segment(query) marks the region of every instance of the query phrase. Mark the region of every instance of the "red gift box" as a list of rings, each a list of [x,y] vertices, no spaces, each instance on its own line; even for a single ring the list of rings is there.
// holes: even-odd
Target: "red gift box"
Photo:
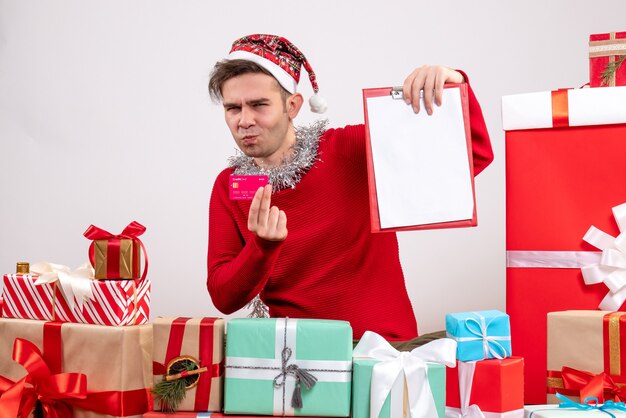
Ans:
[[[515,418],[524,416],[524,398],[523,394],[524,386],[524,359],[519,357],[511,357],[504,359],[491,359],[465,363],[457,361],[457,368],[446,368],[446,416],[451,412],[456,412],[461,406],[461,394],[459,372],[466,373],[475,365],[472,378],[470,371],[471,391],[466,407],[474,405],[478,406],[482,412],[493,418],[500,417]],[[464,388],[463,392],[467,393],[467,388]]]
[[[589,61],[590,87],[613,86],[626,86],[626,62],[623,61],[626,54],[626,32],[612,32],[601,34],[592,34],[589,38]],[[620,60],[622,61],[614,75],[604,82],[602,75],[609,64],[615,65],[619,64]]]
[[[149,280],[108,280],[104,281],[90,280],[91,290],[94,296],[82,302],[82,306],[74,299],[73,303],[68,302],[68,298],[75,298],[71,295],[65,295],[57,282],[36,284],[38,276],[29,274],[4,274],[3,279],[4,286],[2,292],[4,303],[2,307],[2,316],[6,318],[14,318],[44,320],[49,320],[100,325],[121,326],[147,324],[150,311],[150,294],[151,284]]]
[[[598,256],[597,248],[583,241],[586,231],[593,225],[614,236],[619,232],[610,209],[626,200],[626,123],[626,118],[612,112],[614,105],[595,105],[583,115],[574,114],[587,97],[598,97],[605,94],[623,95],[622,102],[626,99],[626,88],[619,87],[612,89],[585,89],[532,95],[547,97],[547,103],[537,103],[526,95],[503,97],[503,125],[513,130],[506,131],[506,196],[507,264],[506,307],[510,316],[513,354],[525,358],[525,403],[542,404],[546,402],[545,389],[547,368],[546,361],[546,316],[548,312],[575,309],[596,309],[607,292],[606,285],[585,286],[580,268],[591,263],[593,258]],[[621,124],[567,127],[572,124],[585,124],[581,121],[585,116],[592,120],[608,115],[611,122],[617,122],[622,117]],[[559,128],[535,130],[526,115],[548,112],[539,118]],[[578,97],[574,102],[568,95]]]

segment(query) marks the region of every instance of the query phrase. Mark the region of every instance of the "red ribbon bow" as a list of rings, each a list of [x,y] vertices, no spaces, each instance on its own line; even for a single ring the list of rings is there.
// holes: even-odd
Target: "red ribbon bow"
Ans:
[[[38,348],[30,341],[17,338],[14,344],[13,359],[27,370],[27,375],[18,381],[14,382],[0,375],[0,418],[28,417],[33,410],[37,401],[41,402],[44,416],[48,418],[73,418],[72,405],[81,408],[101,414],[118,416],[122,417],[134,415],[140,415],[151,409],[151,397],[147,389],[130,390],[125,392],[113,391],[91,392],[87,391],[87,376],[80,373],[64,373],[52,374],[49,367]]]
[[[140,243],[145,260],[143,273],[140,279],[141,280],[145,279],[148,269],[148,257],[143,242],[138,237],[146,231],[146,227],[135,221],[133,221],[127,225],[120,234],[114,234],[93,225],[89,226],[83,235],[87,238],[93,241],[98,240],[130,239],[135,240]],[[92,266],[95,266],[95,242],[92,242],[89,248],[89,256]]]
[[[38,399],[41,403],[44,416],[51,418],[72,418],[72,413],[70,404],[73,399],[85,399],[87,395],[87,377],[80,373],[61,373],[53,375],[37,347],[29,341],[18,338],[14,341],[13,360],[24,367],[28,374],[16,383],[0,376],[0,417],[27,417],[34,408]]]
[[[589,397],[597,397],[599,403],[603,403],[607,400],[612,400],[616,402],[621,402],[626,401],[626,387],[617,385],[611,376],[605,372],[596,374],[567,367],[562,367],[562,376],[564,387],[569,390],[579,391],[580,395],[580,399],[583,400]]]

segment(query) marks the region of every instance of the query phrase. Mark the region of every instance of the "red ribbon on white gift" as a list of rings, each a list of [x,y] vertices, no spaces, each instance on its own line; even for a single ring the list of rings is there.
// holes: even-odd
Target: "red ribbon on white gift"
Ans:
[[[613,208],[612,211],[620,232],[618,236],[614,237],[600,230],[594,226],[591,226],[583,238],[586,242],[603,251],[599,262],[582,267],[581,269],[584,280],[587,285],[603,283],[609,288],[609,292],[604,298],[600,304],[598,309],[612,311],[617,311],[626,300],[626,202]]]
[[[416,348],[409,352],[401,352],[392,347],[382,336],[370,331],[366,331],[353,351],[353,357],[363,357],[372,358],[382,361],[373,367],[370,391],[370,418],[377,418],[387,397],[390,393],[397,378],[403,374],[408,390],[409,417],[414,418],[429,418],[438,416],[436,407],[430,387],[427,380],[427,362],[441,363],[449,367],[456,367],[456,342],[448,338],[438,339]]]

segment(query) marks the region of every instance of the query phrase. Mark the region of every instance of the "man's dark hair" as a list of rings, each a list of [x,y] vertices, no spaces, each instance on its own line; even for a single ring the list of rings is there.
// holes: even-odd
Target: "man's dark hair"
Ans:
[[[208,87],[211,98],[217,102],[222,101],[222,87],[225,82],[230,79],[244,74],[257,73],[262,73],[270,76],[275,79],[280,89],[281,95],[284,101],[291,95],[275,78],[270,72],[261,66],[251,61],[238,59],[232,60],[223,60],[216,63],[210,75]]]

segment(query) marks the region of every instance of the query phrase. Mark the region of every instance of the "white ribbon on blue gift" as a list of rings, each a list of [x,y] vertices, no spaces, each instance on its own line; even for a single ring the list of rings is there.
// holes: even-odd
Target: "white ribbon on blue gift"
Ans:
[[[35,281],[35,285],[58,283],[61,289],[62,293],[70,308],[74,310],[77,304],[81,311],[85,301],[94,299],[92,287],[92,283],[94,279],[94,270],[88,261],[72,271],[68,266],[59,264],[44,262],[39,262],[31,265],[30,270],[31,272],[39,275]]]
[[[476,337],[458,337],[447,335],[458,343],[482,340],[483,344],[483,348],[484,358],[493,358],[502,359],[511,356],[511,354],[499,341],[511,341],[511,336],[492,336],[488,335],[488,329],[491,322],[497,318],[493,318],[487,323],[484,317],[477,312],[473,312],[471,313],[477,317],[474,318],[470,317],[465,320],[465,326],[468,331]]]
[[[592,412],[592,416],[596,417],[599,414],[593,414],[593,410],[612,418],[617,418],[612,412],[626,412],[626,404],[622,402],[616,402],[609,400],[602,404],[598,403],[598,398],[594,397],[588,397],[584,399],[582,403],[576,402],[557,392],[556,397],[562,401],[557,405],[539,405],[533,408],[527,416],[528,418],[532,418],[537,413],[545,412],[569,410],[572,412],[583,411]],[[565,414],[558,414],[559,417],[565,417]],[[588,414],[582,414],[579,416],[585,416]]]
[[[603,283],[608,287],[609,291],[600,304],[598,309],[612,311],[618,311],[626,299],[626,203],[611,208],[620,232],[618,236],[614,237],[600,230],[592,225],[582,239],[602,251],[601,257],[598,262],[585,266],[581,269],[584,280],[587,285]]]
[[[351,360],[346,361],[326,360],[302,360],[297,358],[296,346],[297,324],[298,320],[289,318],[276,319],[275,346],[275,355],[273,359],[264,358],[226,357],[225,372],[225,378],[242,379],[275,380],[282,369],[283,348],[287,347],[291,348],[290,364],[296,364],[299,368],[309,372],[320,382],[351,382],[352,378],[351,372],[352,368]],[[285,376],[284,385],[275,388],[274,392],[273,411],[274,415],[295,415],[295,411],[291,404],[291,395],[295,390],[296,378],[289,374]]]
[[[409,352],[400,352],[391,346],[382,336],[370,331],[366,331],[353,351],[353,357],[361,357],[372,358],[381,361],[373,366],[370,393],[370,418],[377,418],[387,397],[391,392],[392,398],[390,402],[403,405],[403,391],[400,399],[393,399],[394,395],[392,389],[396,380],[401,377],[406,382],[410,418],[428,418],[437,417],[437,411],[428,379],[427,362],[444,364],[449,367],[455,367],[456,361],[456,342],[448,338],[438,339],[416,348]]]

